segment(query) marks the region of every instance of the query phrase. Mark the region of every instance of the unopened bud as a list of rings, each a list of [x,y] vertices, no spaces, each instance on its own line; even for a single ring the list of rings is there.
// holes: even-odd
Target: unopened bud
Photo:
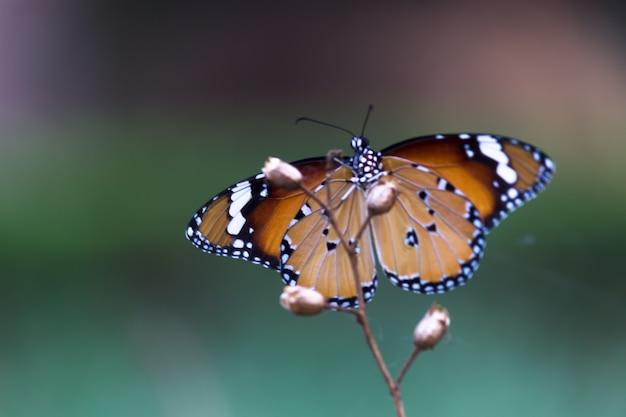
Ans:
[[[450,319],[447,310],[436,304],[434,304],[416,326],[414,333],[414,342],[415,346],[422,350],[432,349],[440,341],[447,331],[450,324]]]
[[[314,289],[298,286],[286,286],[283,291],[280,297],[280,303],[282,307],[297,315],[309,316],[318,314],[324,310],[325,306],[325,299],[323,295]]]
[[[268,182],[274,186],[288,190],[295,190],[301,186],[303,179],[301,172],[294,166],[279,159],[274,157],[269,157],[262,170],[265,175]]]
[[[371,215],[379,215],[388,212],[394,204],[397,197],[398,191],[395,181],[389,180],[380,180],[379,182],[371,187],[367,190],[366,199],[367,207]]]

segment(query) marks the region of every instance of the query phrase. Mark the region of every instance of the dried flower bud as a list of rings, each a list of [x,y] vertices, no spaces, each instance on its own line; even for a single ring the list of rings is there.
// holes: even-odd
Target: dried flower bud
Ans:
[[[326,302],[324,296],[320,293],[313,289],[299,286],[286,286],[283,291],[280,297],[280,303],[282,307],[297,315],[309,316],[318,314],[324,310]]]
[[[391,180],[380,180],[379,182],[367,190],[366,199],[367,207],[371,215],[379,215],[388,212],[394,204],[397,197],[398,191],[395,181]]]
[[[416,326],[414,333],[414,344],[421,350],[432,349],[441,339],[445,334],[450,324],[450,319],[447,310],[434,303],[425,315]]]
[[[262,170],[265,175],[268,182],[274,186],[288,190],[295,190],[301,186],[303,179],[302,175],[296,167],[281,160],[279,158],[269,157]]]

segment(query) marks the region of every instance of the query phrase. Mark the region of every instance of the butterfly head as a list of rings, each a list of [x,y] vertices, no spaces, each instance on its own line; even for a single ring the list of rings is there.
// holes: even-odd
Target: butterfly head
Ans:
[[[354,151],[354,155],[350,159],[350,166],[354,175],[353,180],[361,189],[366,189],[378,179],[383,171],[382,158],[382,154],[371,149],[368,138],[360,136],[354,136],[351,142],[351,146]]]

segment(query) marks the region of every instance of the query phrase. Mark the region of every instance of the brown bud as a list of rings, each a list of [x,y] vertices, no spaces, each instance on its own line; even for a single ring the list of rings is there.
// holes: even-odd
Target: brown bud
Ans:
[[[447,310],[434,303],[425,315],[416,326],[414,333],[414,344],[421,350],[432,349],[441,339],[445,334],[450,324],[450,319]]]
[[[268,182],[274,186],[288,190],[295,190],[301,186],[303,179],[302,175],[296,167],[281,160],[279,158],[269,157],[262,170],[265,175]]]
[[[283,291],[280,297],[280,303],[282,307],[290,311],[296,315],[309,316],[318,314],[324,310],[325,306],[325,299],[322,294],[313,289],[299,286],[286,286]]]
[[[395,181],[390,179],[381,179],[379,182],[368,189],[366,195],[366,202],[370,215],[378,215],[383,214],[389,211],[395,202],[397,197],[398,191]]]

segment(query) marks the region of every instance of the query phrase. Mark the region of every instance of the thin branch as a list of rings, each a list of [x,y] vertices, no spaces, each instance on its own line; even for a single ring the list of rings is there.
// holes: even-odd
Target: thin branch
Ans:
[[[420,352],[420,351],[419,347],[415,346],[414,345],[414,349],[402,368],[396,379],[395,384],[399,387],[406,373],[412,364],[413,362]]]

